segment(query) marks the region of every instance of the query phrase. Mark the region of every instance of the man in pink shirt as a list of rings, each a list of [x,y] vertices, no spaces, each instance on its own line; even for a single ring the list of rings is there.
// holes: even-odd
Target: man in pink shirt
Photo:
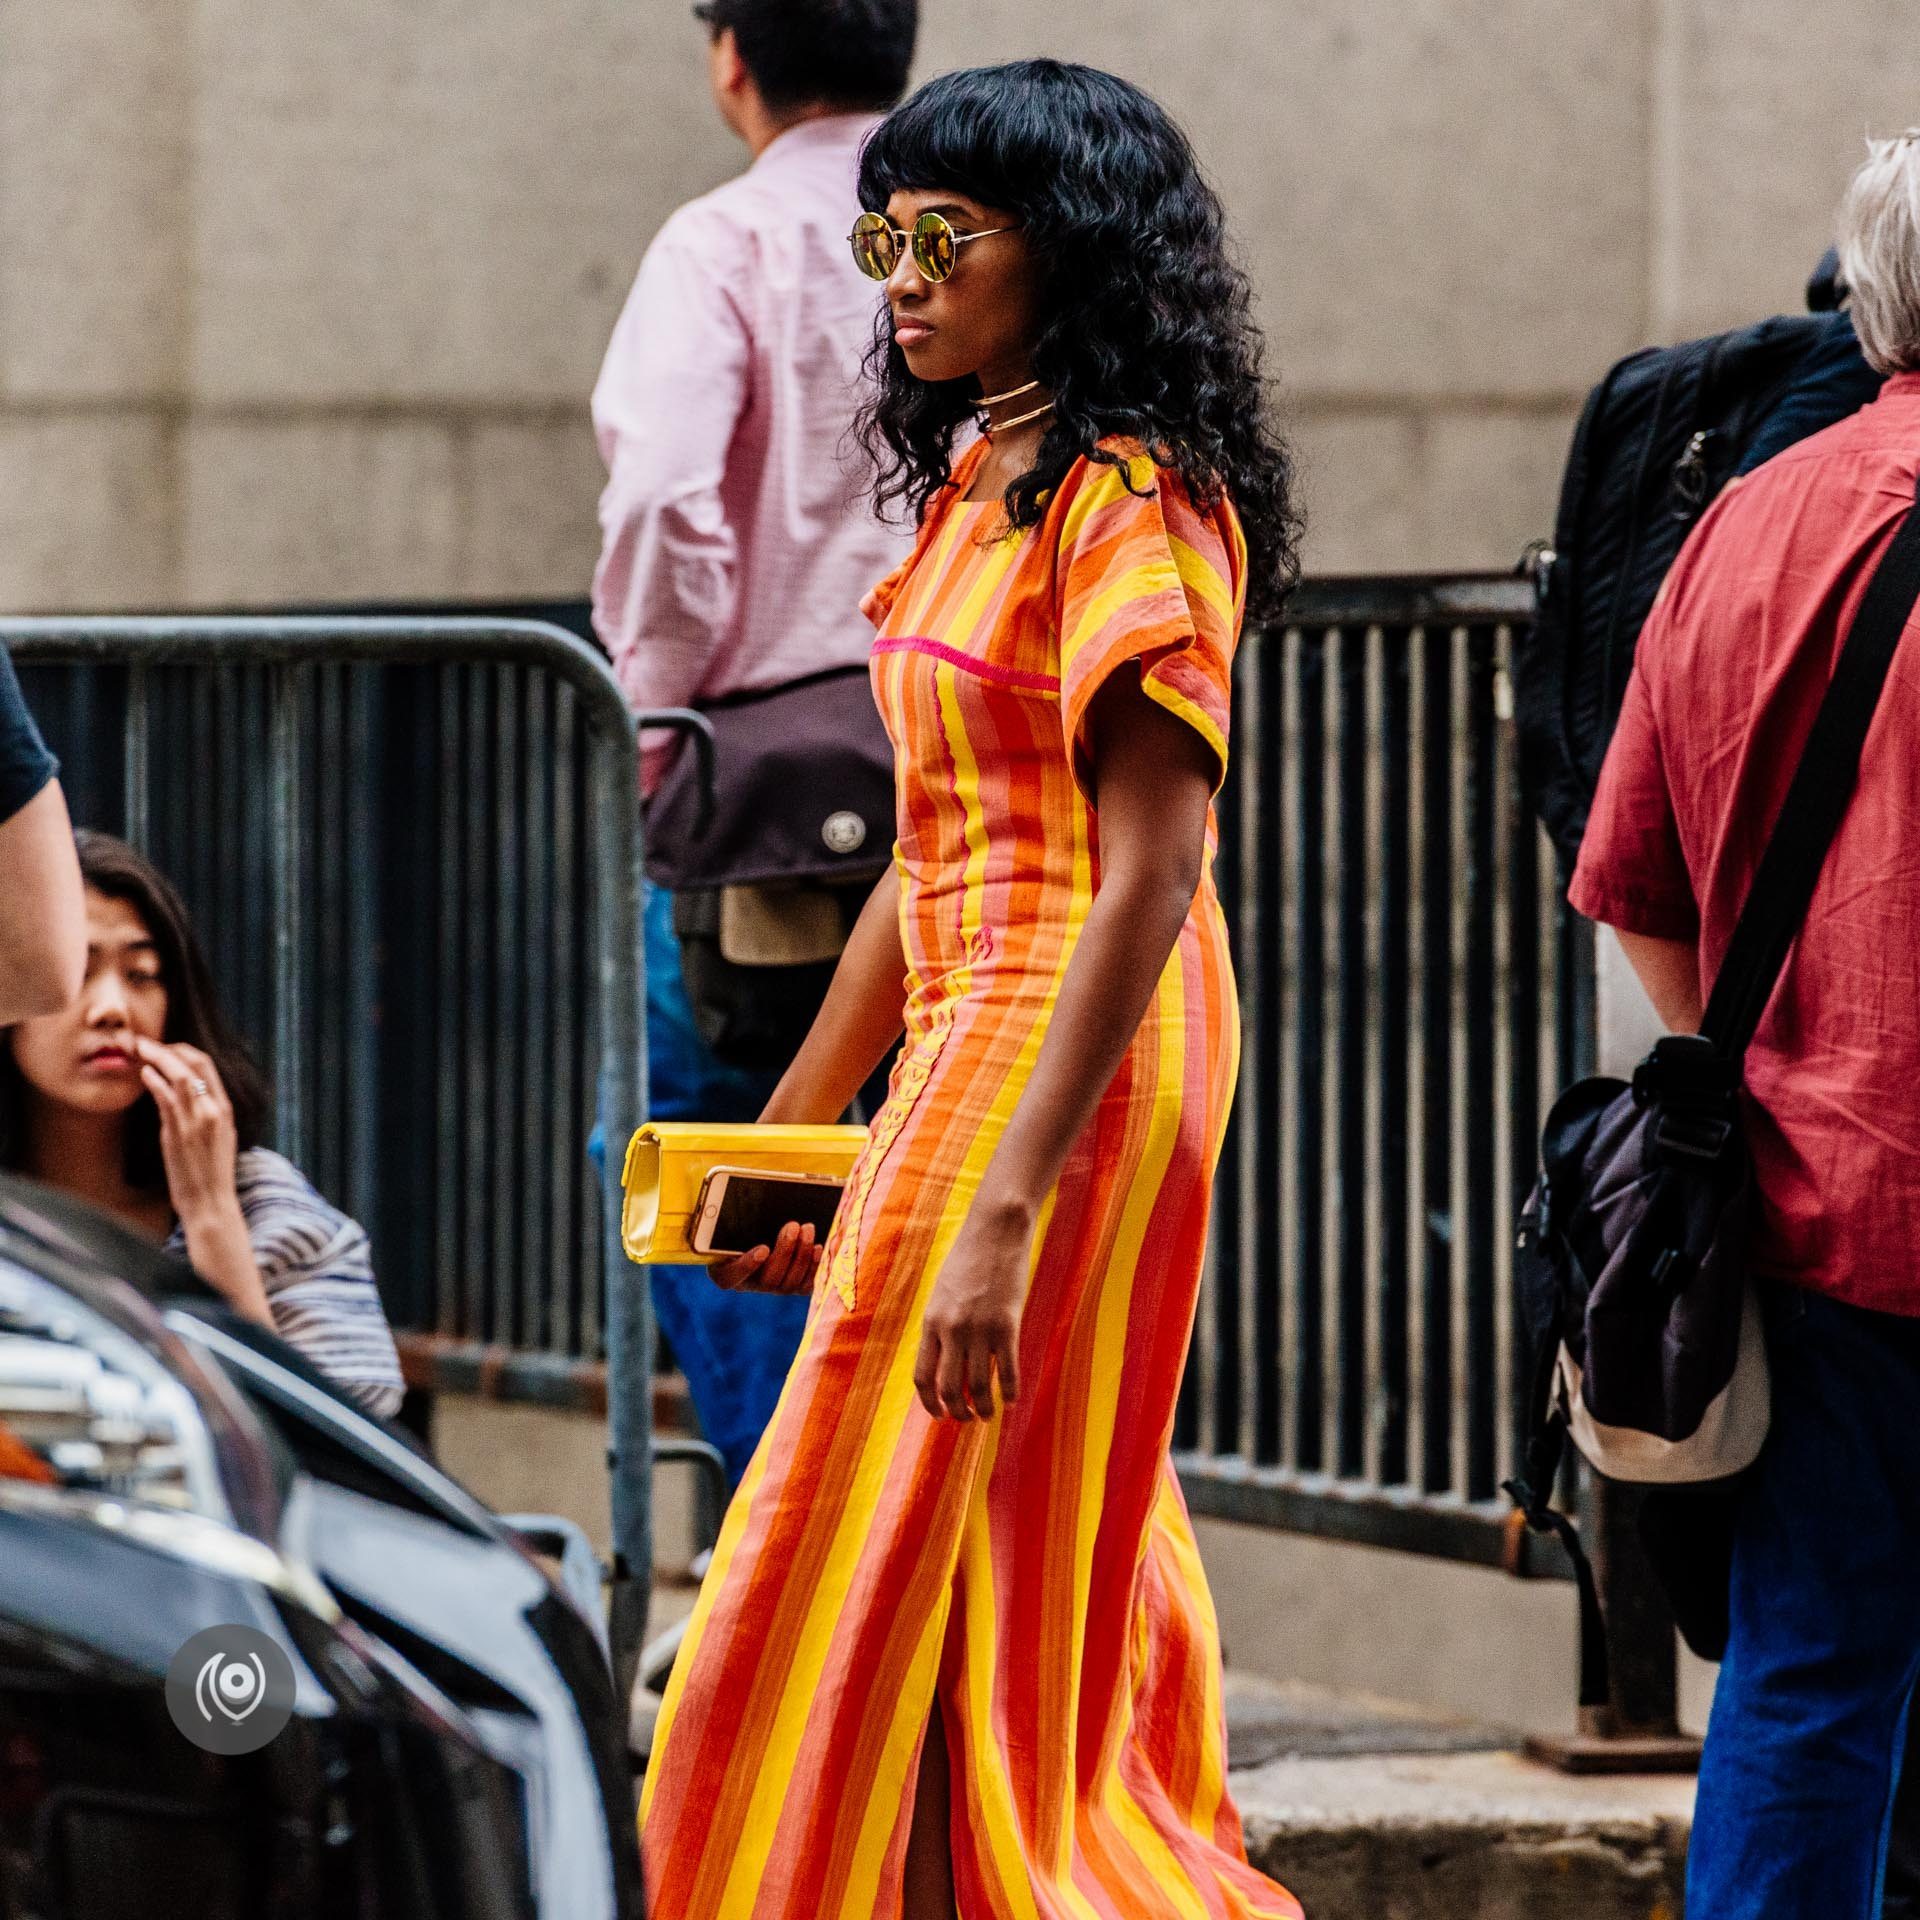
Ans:
[[[878,308],[876,290],[852,262],[845,236],[859,211],[853,184],[859,149],[879,114],[903,94],[915,35],[917,0],[716,0],[695,12],[711,26],[710,81],[722,116],[755,156],[746,172],[673,213],[652,242],[611,342],[593,398],[593,424],[610,479],[599,506],[604,546],[594,585],[595,623],[628,697],[641,709],[692,704],[865,662],[872,635],[858,609],[865,592],[904,556],[908,535],[875,519],[845,441]],[[645,784],[652,791],[673,742],[651,742]]]
[[[628,698],[640,709],[695,705],[865,663],[872,640],[860,599],[904,557],[910,534],[875,520],[846,440],[881,301],[848,249],[859,147],[878,116],[904,94],[917,30],[917,0],[713,0],[693,10],[709,31],[709,81],[721,116],[754,156],[746,172],[673,213],[650,245],[611,342],[593,398],[593,423],[610,478],[599,507],[604,545],[594,584],[594,622]],[[658,1268],[652,1277],[656,1309],[705,1429],[737,1480],[772,1409],[805,1320],[806,1300],[722,1293],[699,1268]],[[649,889],[645,910],[650,1110],[654,1118],[755,1119],[776,1077],[721,1064],[697,1030],[682,977],[669,895]],[[643,786],[654,791],[676,745],[662,735],[644,742]]]

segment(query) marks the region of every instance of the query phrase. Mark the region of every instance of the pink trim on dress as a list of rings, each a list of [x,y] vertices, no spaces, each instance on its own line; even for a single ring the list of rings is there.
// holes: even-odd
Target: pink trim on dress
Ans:
[[[997,684],[1056,695],[1061,691],[1058,677],[991,664],[952,646],[923,636],[901,636],[876,641],[872,649],[875,655],[914,652],[931,656],[957,668]]]

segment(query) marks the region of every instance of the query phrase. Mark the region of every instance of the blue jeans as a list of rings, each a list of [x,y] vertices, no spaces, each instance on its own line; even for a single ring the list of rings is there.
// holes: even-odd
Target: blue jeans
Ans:
[[[731,1480],[738,1482],[768,1422],[797,1348],[808,1310],[807,1298],[730,1293],[717,1286],[700,1266],[657,1266],[649,1269],[656,1317],[674,1351],[704,1435],[724,1455]],[[669,893],[648,886],[644,906],[650,1118],[665,1120],[735,1121],[756,1119],[778,1076],[729,1068],[715,1059],[696,1029],[683,983]]]
[[[1891,1812],[1920,1655],[1920,1322],[1857,1310],[1785,1287],[1771,1304],[1775,1421],[1743,1494],[1734,1546],[1730,1641],[1713,1706],[1699,1783],[1688,1875],[1687,1913],[1703,1920],[1879,1920]]]

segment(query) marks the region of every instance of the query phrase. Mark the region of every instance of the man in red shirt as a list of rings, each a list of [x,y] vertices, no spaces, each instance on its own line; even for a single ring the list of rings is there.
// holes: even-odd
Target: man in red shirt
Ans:
[[[1731,1638],[1712,1712],[1696,1808],[1687,1907],[1707,1920],[1878,1916],[1889,1816],[1920,1652],[1920,639],[1910,622],[1867,739],[1858,783],[1801,932],[1746,1058],[1746,1123],[1760,1204],[1751,1264],[1768,1288],[1776,1390],[1773,1433],[1743,1492],[1734,1558]],[[1920,482],[1920,132],[1873,145],[1841,208],[1840,258],[1863,351],[1889,379],[1877,401],[1728,486],[1681,552],[1645,627],[1570,895],[1578,911],[1612,926],[1665,1022],[1693,1032],[1856,609]]]

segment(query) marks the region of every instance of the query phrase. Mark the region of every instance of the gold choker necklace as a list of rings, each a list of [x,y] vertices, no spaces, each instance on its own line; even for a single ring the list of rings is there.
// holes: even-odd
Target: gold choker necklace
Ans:
[[[1020,386],[992,396],[984,396],[975,404],[982,411],[992,406],[1021,396],[1037,389],[1041,383],[1035,378]]]
[[[989,416],[985,420],[984,431],[989,438],[995,431],[1008,431],[1038,419],[1053,410],[1054,403],[1050,398],[1045,404],[1009,420],[995,424]]]

